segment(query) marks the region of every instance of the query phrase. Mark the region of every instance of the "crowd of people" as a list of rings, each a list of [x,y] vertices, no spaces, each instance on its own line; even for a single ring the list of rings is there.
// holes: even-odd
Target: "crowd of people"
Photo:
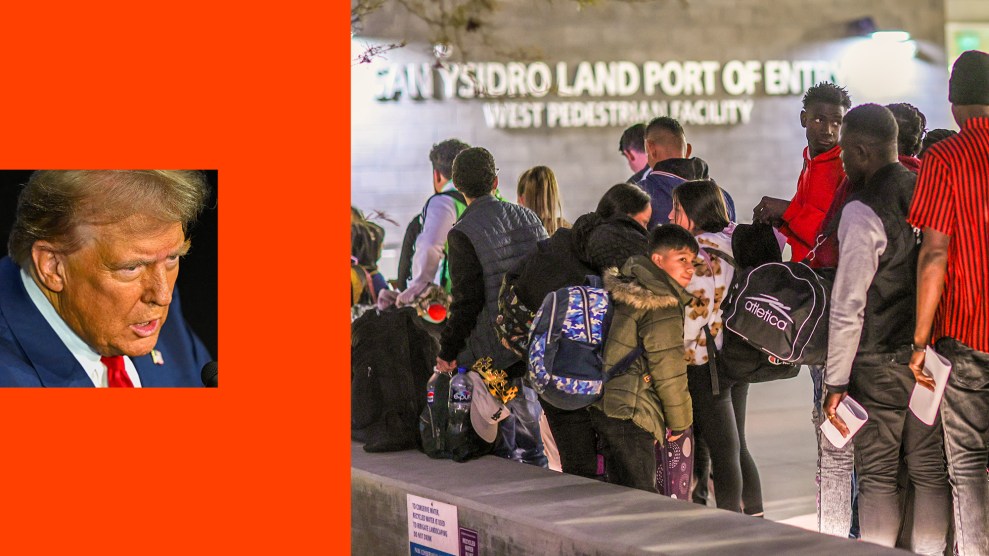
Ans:
[[[728,183],[712,180],[707,163],[695,156],[678,121],[664,116],[626,129],[618,144],[634,175],[606,191],[595,210],[569,223],[563,215],[560,187],[551,168],[538,165],[523,172],[517,183],[517,204],[502,199],[494,157],[488,150],[451,139],[432,146],[433,194],[425,203],[410,260],[393,289],[374,279],[377,309],[414,304],[430,287],[450,295],[447,317],[433,328],[440,346],[435,368],[449,372],[487,357],[521,392],[509,405],[513,416],[500,422],[493,453],[506,458],[706,503],[710,477],[717,507],[762,517],[761,478],[744,439],[748,384],[727,379],[712,367],[712,355],[725,341],[721,303],[735,273],[732,236],[738,219]],[[956,554],[989,554],[989,479],[989,85],[989,54],[968,50],[957,59],[951,73],[948,99],[960,132],[929,130],[923,112],[908,103],[854,105],[845,88],[822,82],[806,90],[799,118],[808,142],[792,199],[763,198],[752,210],[752,223],[772,226],[781,245],[789,244],[792,260],[836,270],[831,299],[827,364],[813,367],[812,416],[818,442],[818,523],[820,532],[941,555],[950,544]],[[500,291],[512,286],[520,304],[534,311],[557,288],[584,284],[588,275],[600,275],[615,307],[602,357],[607,370],[637,348],[643,352],[626,371],[606,382],[601,399],[584,409],[562,409],[539,398],[526,382],[526,360],[496,334]],[[932,389],[937,385],[923,367],[930,346],[952,363],[938,419],[929,426],[907,409],[914,385]],[[839,449],[819,431],[826,420],[847,436],[848,428],[836,410],[849,394],[866,409],[870,418],[852,440]],[[663,446],[685,446],[694,456],[687,473],[657,481]]]

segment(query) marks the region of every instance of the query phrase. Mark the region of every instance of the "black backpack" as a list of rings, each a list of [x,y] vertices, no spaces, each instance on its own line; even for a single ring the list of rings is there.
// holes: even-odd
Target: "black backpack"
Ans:
[[[352,322],[351,370],[352,440],[365,443],[364,450],[370,452],[396,451],[417,448],[419,435],[417,425],[419,415],[425,405],[426,382],[431,374],[439,348],[437,342],[421,324],[421,319],[412,307],[381,311],[369,310]]]
[[[722,327],[723,344],[711,360],[719,373],[737,382],[753,383],[792,378],[799,373],[800,366],[786,363],[764,353],[751,345],[742,337],[726,327]],[[766,263],[782,261],[782,253],[772,228],[764,224],[738,224],[732,235],[732,249],[735,259],[716,249],[704,248],[709,254],[727,262],[735,268],[735,273],[722,306],[724,318],[728,315],[732,307],[730,295],[735,289],[745,271]],[[709,338],[708,346],[714,345],[713,338]]]
[[[803,262],[765,263],[745,272],[735,281],[726,298],[730,300],[725,313],[725,328],[739,335],[754,347],[780,361],[794,365],[823,365],[827,358],[830,294],[834,273],[829,269],[814,270]]]
[[[502,345],[521,358],[526,358],[528,350],[528,338],[535,312],[529,309],[519,298],[515,286],[515,281],[519,276],[511,271],[504,275],[498,296],[498,314],[495,319],[495,333]]]
[[[430,200],[437,195],[446,195],[451,197],[460,204],[467,204],[463,195],[457,191],[444,191],[430,197],[424,205],[422,212],[412,219],[406,228],[400,253],[397,274],[397,288],[403,291],[408,287],[408,283],[412,278],[412,262],[416,241],[421,232],[426,212]],[[447,265],[445,257],[442,264]],[[446,287],[446,283],[438,285]]]

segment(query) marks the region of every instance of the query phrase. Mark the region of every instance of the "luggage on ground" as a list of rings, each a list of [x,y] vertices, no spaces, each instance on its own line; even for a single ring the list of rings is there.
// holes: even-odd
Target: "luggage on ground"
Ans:
[[[352,322],[351,371],[352,439],[364,443],[364,450],[370,452],[398,451],[417,447],[419,437],[417,423],[426,399],[426,386],[438,352],[438,344],[424,328],[415,310],[410,307],[383,311],[369,310]]]

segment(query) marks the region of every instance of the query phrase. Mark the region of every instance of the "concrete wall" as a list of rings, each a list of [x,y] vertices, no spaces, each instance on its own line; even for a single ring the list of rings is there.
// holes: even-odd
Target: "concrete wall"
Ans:
[[[457,506],[458,525],[478,532],[478,554],[485,556],[564,555],[710,554],[797,555],[840,554],[844,556],[906,553],[867,543],[841,539],[774,522],[712,508],[488,456],[461,464],[448,460],[432,460],[415,451],[368,454],[356,443],[352,443],[351,508],[352,554],[366,556],[409,554],[407,494]]]
[[[567,62],[572,71],[579,61],[628,61],[640,66],[647,61],[710,60],[723,65],[731,60],[835,60],[850,68],[844,80],[854,103],[910,101],[928,116],[928,128],[953,127],[946,98],[947,75],[944,54],[944,0],[912,1],[908,10],[897,0],[840,0],[814,5],[801,0],[712,0],[624,2],[608,1],[580,8],[575,1],[502,0],[493,19],[483,25],[494,40],[488,45],[468,41],[468,61],[544,61],[552,67],[558,62]],[[375,101],[376,72],[389,65],[433,60],[425,29],[393,2],[368,18],[352,46],[356,54],[369,45],[409,40],[406,47],[387,52],[386,58],[352,67],[352,203],[365,210],[383,210],[400,225],[386,224],[386,247],[398,247],[406,222],[417,213],[431,190],[428,151],[433,143],[453,136],[489,149],[495,156],[505,197],[513,200],[518,174],[540,163],[553,168],[562,187],[565,214],[571,219],[594,208],[602,192],[631,174],[616,147],[623,127],[511,129],[488,129],[480,99]],[[680,99],[750,99],[754,102],[749,124],[684,126],[695,155],[708,161],[712,176],[733,195],[741,222],[750,219],[751,209],[763,195],[791,198],[801,163],[801,151],[806,143],[798,118],[801,107],[801,95],[770,96],[758,87],[753,94],[731,97],[720,91],[710,97],[686,96]],[[863,39],[850,37],[846,28],[851,20],[870,15],[880,28],[908,30],[919,49],[914,58],[885,55]],[[640,92],[629,100],[675,100],[658,93],[649,98]],[[387,254],[381,265],[390,277],[396,261]],[[606,101],[616,97],[581,97],[573,100]]]
[[[989,22],[989,3],[982,0],[946,0],[945,4],[948,21],[961,22]]]

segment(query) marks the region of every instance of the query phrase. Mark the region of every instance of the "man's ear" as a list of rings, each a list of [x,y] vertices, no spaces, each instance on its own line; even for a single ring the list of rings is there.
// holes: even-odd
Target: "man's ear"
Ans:
[[[54,245],[46,241],[39,240],[32,245],[31,255],[34,274],[44,287],[54,292],[61,292],[65,284],[64,265],[61,256],[57,251]]]
[[[434,191],[439,192],[441,187],[445,182],[441,173],[437,170],[433,168],[433,179]]]
[[[860,143],[856,143],[851,146],[854,150],[862,160],[867,162],[871,162],[877,152],[875,149],[868,147],[864,144]]]
[[[806,110],[801,110],[800,115],[800,121],[802,129],[807,127],[807,115]]]
[[[686,152],[684,158],[690,158],[692,151],[692,146],[690,143],[686,143]]]

